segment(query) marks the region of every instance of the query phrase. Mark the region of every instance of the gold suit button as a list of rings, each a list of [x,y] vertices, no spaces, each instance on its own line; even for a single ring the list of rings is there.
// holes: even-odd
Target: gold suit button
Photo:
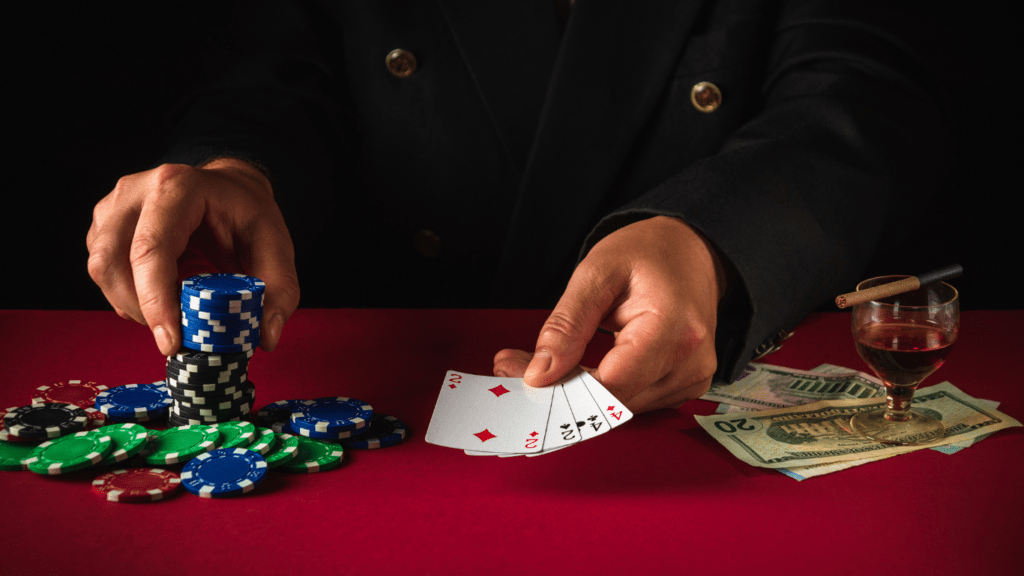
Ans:
[[[722,99],[722,95],[720,90],[715,84],[708,82],[698,82],[691,90],[691,101],[696,109],[702,112],[709,113],[717,109],[721,105]]]
[[[386,65],[390,73],[396,77],[401,78],[405,78],[413,74],[417,67],[417,62],[415,57],[411,52],[401,49],[394,49],[386,56]]]

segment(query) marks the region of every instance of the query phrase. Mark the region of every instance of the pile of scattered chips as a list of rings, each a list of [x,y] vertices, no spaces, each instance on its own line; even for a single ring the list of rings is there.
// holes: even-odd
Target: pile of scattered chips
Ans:
[[[398,418],[373,412],[372,406],[359,400],[345,397],[326,397],[309,400],[284,400],[262,407],[257,416],[257,422],[277,432],[297,434],[307,438],[339,442],[346,447],[360,449],[374,449],[396,445],[406,437],[406,427]]]
[[[341,397],[281,401],[264,407],[259,413],[260,427],[246,421],[255,400],[255,386],[248,378],[248,363],[258,345],[264,287],[259,279],[233,274],[204,274],[184,280],[181,293],[183,349],[166,360],[166,381],[108,387],[76,380],[36,388],[30,405],[0,410],[0,470],[30,470],[39,474],[53,475],[133,463],[140,466],[105,472],[93,481],[93,491],[107,500],[117,502],[151,502],[172,495],[180,486],[201,497],[215,498],[242,495],[258,487],[269,469],[301,473],[319,472],[340,466],[346,448],[370,449],[396,445],[406,437],[405,425],[396,418],[374,413],[371,406],[359,400]],[[167,421],[167,430],[151,430],[143,426]],[[181,475],[157,467],[182,465]]]

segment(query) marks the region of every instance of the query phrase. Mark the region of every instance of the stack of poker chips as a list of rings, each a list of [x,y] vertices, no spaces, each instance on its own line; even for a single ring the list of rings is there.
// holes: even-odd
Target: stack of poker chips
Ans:
[[[167,359],[167,384],[173,401],[168,421],[173,426],[208,424],[241,420],[251,411],[255,397],[255,387],[247,378],[248,363],[259,343],[264,289],[264,283],[257,278],[236,274],[202,274],[183,281],[181,297],[183,349]]]

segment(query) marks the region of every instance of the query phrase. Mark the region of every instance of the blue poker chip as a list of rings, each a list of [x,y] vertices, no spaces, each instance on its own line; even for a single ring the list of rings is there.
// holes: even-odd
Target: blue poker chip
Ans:
[[[367,430],[361,434],[341,440],[342,445],[348,448],[361,449],[374,449],[392,446],[402,442],[405,438],[407,433],[405,424],[396,417],[374,413]]]
[[[290,417],[290,425],[293,430],[303,435],[301,431],[335,434],[352,431],[366,427],[373,414],[373,410],[370,405],[360,400],[344,397],[326,397],[312,400],[304,400],[294,404],[294,409]]]
[[[266,460],[259,453],[243,448],[217,449],[198,455],[186,464],[180,474],[182,485],[190,492],[203,498],[215,498],[235,496],[252,491],[263,481],[268,468]]]
[[[223,353],[235,353],[255,350],[256,343],[248,343],[237,345],[219,345],[199,343],[184,341],[182,344],[184,347],[199,351],[222,354]]]
[[[181,306],[181,318],[185,318],[199,322],[205,322],[211,324],[237,324],[245,322],[253,323],[254,322],[258,323],[263,321],[263,308],[259,307],[255,310],[250,312],[228,313],[200,312],[187,307]]]
[[[293,433],[289,425],[291,414],[295,409],[293,404],[301,402],[301,400],[282,400],[264,406],[257,412],[257,425],[268,428],[280,433]]]
[[[204,331],[194,332],[183,328],[182,332],[183,341],[198,344],[227,345],[258,344],[260,339],[260,334],[258,330],[250,330],[242,331],[236,334],[227,334],[229,335],[216,334]]]
[[[247,300],[211,300],[203,299],[198,296],[190,295],[183,292],[180,299],[181,307],[187,315],[188,311],[207,312],[219,314],[237,314],[247,312],[262,311],[263,305],[263,297]]]
[[[173,401],[168,389],[160,384],[131,384],[109,388],[96,396],[95,407],[108,417],[133,421],[142,421],[141,418],[151,418],[167,414]]]
[[[257,278],[241,274],[219,273],[205,273],[188,278],[182,282],[182,292],[197,296],[203,299],[212,300],[247,300],[261,297],[266,289],[263,281]]]
[[[261,326],[259,320],[255,318],[246,321],[234,322],[226,321],[204,320],[198,319],[182,315],[181,320],[182,327],[193,330],[200,330],[224,334],[246,330],[257,329]]]

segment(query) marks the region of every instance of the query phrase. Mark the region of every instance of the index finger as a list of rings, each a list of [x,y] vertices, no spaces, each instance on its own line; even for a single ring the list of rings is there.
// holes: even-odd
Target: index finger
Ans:
[[[184,185],[175,174],[162,178],[159,169],[154,175],[157,192],[143,204],[130,250],[130,260],[140,308],[162,354],[168,355],[176,353],[181,344],[180,313],[180,300],[177,287],[177,259],[184,252],[190,236],[202,222],[203,204],[195,202],[188,202]]]

